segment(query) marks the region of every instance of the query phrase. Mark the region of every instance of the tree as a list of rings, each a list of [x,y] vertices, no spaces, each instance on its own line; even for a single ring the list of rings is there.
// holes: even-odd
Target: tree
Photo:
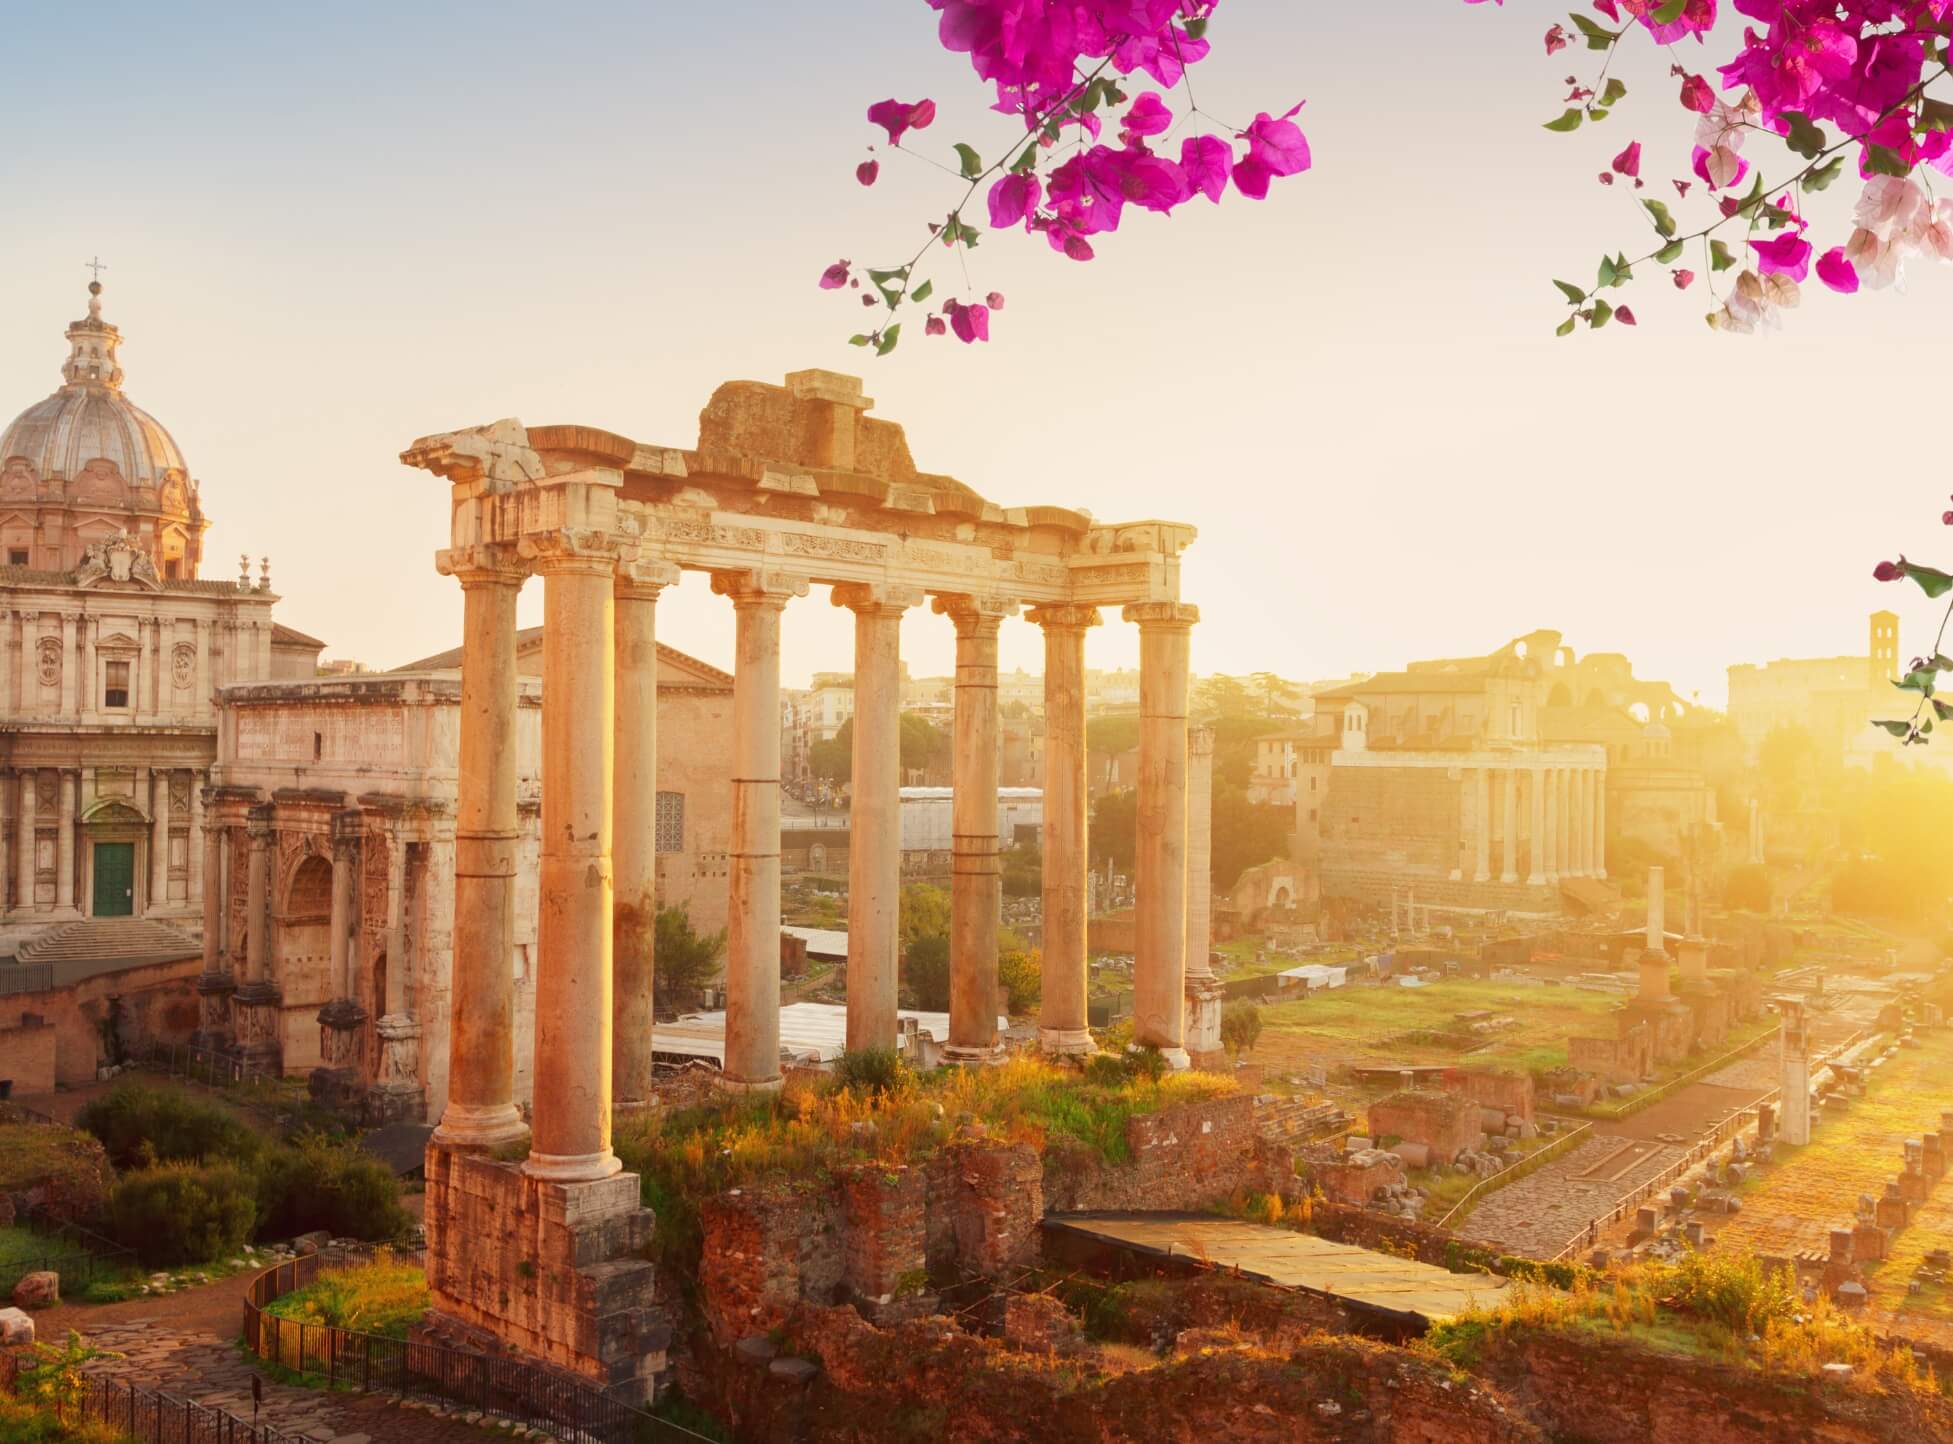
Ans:
[[[1778,323],[1811,272],[1828,290],[1845,294],[1892,285],[1911,255],[1953,259],[1953,205],[1931,197],[1915,176],[1924,164],[1944,169],[1953,150],[1953,105],[1928,91],[1949,73],[1943,62],[1944,7],[1858,0],[1812,5],[1747,2],[1736,7],[1768,26],[1724,29],[1713,42],[1735,50],[1719,68],[1720,86],[1672,61],[1672,42],[1691,37],[1710,44],[1717,16],[1716,0],[1614,0],[1595,6],[1612,24],[1575,12],[1573,33],[1555,23],[1543,37],[1548,57],[1578,41],[1598,55],[1590,82],[1576,78],[1549,130],[1570,134],[1617,112],[1628,93],[1626,43],[1653,42],[1653,63],[1680,81],[1678,104],[1694,117],[1689,179],[1673,179],[1674,194],[1641,199],[1636,215],[1653,231],[1641,254],[1603,256],[1591,286],[1555,280],[1568,308],[1557,334],[1635,321],[1631,310],[1602,296],[1661,268],[1675,287],[1688,290],[1700,273],[1708,278],[1710,326],[1737,334]],[[1817,196],[1846,174],[1864,178],[1848,225],[1832,218],[1822,238],[1837,241],[1821,253],[1809,238]],[[1598,179],[1637,192],[1644,188],[1641,142],[1630,139]],[[1744,149],[1757,139],[1781,142],[1788,155],[1771,154],[1769,168]],[[1704,221],[1687,230],[1670,207],[1699,209]],[[1721,295],[1713,293],[1718,274],[1738,270]],[[1565,62],[1553,61],[1555,89]]]
[[[1041,949],[1011,949],[999,952],[997,968],[1000,991],[1005,1000],[1008,1014],[1021,1017],[1038,1009],[1041,997]]]
[[[1216,674],[1200,681],[1192,689],[1193,713],[1205,719],[1255,719],[1257,726],[1264,719],[1257,706],[1254,694],[1246,684],[1231,676]]]
[[[901,962],[902,981],[917,1009],[934,1012],[946,1012],[950,1004],[950,950],[947,935],[929,934],[916,939],[905,946]]]
[[[1138,747],[1139,719],[1135,714],[1122,713],[1105,715],[1088,719],[1086,726],[1086,739],[1089,751],[1121,755]]]
[[[1290,835],[1294,822],[1294,808],[1253,803],[1244,789],[1216,780],[1212,798],[1211,879],[1216,892],[1229,892],[1246,869],[1288,856]]]
[[[1231,1050],[1238,1059],[1252,1050],[1262,1031],[1263,1023],[1260,1008],[1250,999],[1242,998],[1229,1002],[1222,1012],[1221,1035],[1224,1046]]]
[[[1197,107],[1186,72],[1210,52],[1206,33],[1215,0],[1157,0],[1108,6],[1101,0],[928,0],[942,15],[938,32],[945,49],[963,54],[995,97],[993,109],[1016,118],[1017,128],[984,159],[976,146],[959,141],[937,166],[960,179],[961,191],[907,261],[858,269],[844,259],[826,267],[818,283],[823,289],[856,292],[875,315],[874,327],[850,339],[882,356],[896,347],[904,318],[933,296],[936,279],[923,263],[939,246],[958,253],[943,275],[966,278],[981,231],[966,218],[982,188],[990,227],[1041,235],[1054,252],[1077,262],[1093,258],[1095,241],[1118,229],[1129,207],[1168,214],[1202,196],[1219,205],[1231,185],[1238,196],[1262,200],[1274,179],[1301,173],[1312,164],[1308,143],[1294,120],[1299,103],[1278,118],[1262,111],[1244,128],[1221,123]],[[991,318],[1005,303],[998,292],[977,293],[972,284],[965,296],[945,296],[923,320],[925,335],[955,334],[964,343],[988,340]],[[889,151],[909,155],[903,137],[927,129],[937,117],[935,101],[890,99],[868,106],[866,120],[885,131]],[[1190,123],[1175,152],[1166,150],[1175,117],[1159,90],[1129,96],[1120,81],[1139,70],[1169,93]],[[873,145],[854,173],[861,186],[874,185],[881,167]],[[1102,114],[1118,106],[1116,146],[1101,142]]]
[[[1265,715],[1270,718],[1288,714],[1299,693],[1297,686],[1273,672],[1263,671],[1252,674],[1251,680],[1261,692],[1264,700]]]
[[[952,743],[950,735],[919,713],[903,713],[900,722],[900,743],[901,765],[906,770],[927,772],[947,764],[951,755]]]
[[[810,770],[816,776],[837,784],[846,784],[852,781],[852,758],[854,723],[852,717],[843,722],[831,739],[817,740],[810,746],[808,756]]]
[[[1042,860],[1040,847],[1033,843],[1020,843],[1007,848],[1002,855],[1002,889],[1005,895],[1015,897],[1035,897],[1040,895],[1042,888]]]
[[[898,907],[898,929],[901,942],[904,947],[920,938],[930,936],[948,937],[951,918],[951,894],[945,889],[927,883],[912,883],[903,886]]]
[[[1094,864],[1109,861],[1117,868],[1129,873],[1133,867],[1136,846],[1137,792],[1133,788],[1103,794],[1094,801],[1088,833],[1089,851]]]
[[[719,959],[725,947],[726,934],[723,930],[705,937],[696,932],[686,911],[678,907],[663,907],[656,914],[654,952],[654,992],[658,999],[692,998],[717,975]]]

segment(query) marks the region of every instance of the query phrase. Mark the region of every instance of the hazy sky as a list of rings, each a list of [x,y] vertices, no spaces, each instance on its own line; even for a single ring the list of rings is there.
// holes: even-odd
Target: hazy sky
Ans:
[[[949,203],[948,178],[894,155],[872,192],[855,187],[869,101],[934,95],[944,110],[923,148],[1005,143],[963,62],[938,50],[924,0],[721,0],[695,7],[616,3],[72,4],[14,0],[0,117],[0,412],[10,415],[53,389],[93,253],[108,261],[106,315],[124,329],[128,393],[175,432],[213,514],[205,575],[232,576],[239,551],[270,555],[282,619],[377,667],[457,642],[460,590],[431,569],[446,528],[445,485],[394,459],[416,435],[507,417],[593,425],[684,447],[715,384],[817,366],[866,373],[878,415],[904,424],[919,466],[956,475],[998,502],[1083,505],[1105,521],[1162,516],[1196,523],[1185,594],[1202,608],[1195,668],[1321,677],[1490,648],[1540,626],[1718,701],[1729,661],[1862,650],[1866,612],[1902,600],[1902,646],[1921,648],[1931,606],[1868,579],[1880,554],[1942,555],[1944,349],[1953,273],[1920,270],[1907,295],[1815,296],[1784,334],[1736,340],[1702,326],[1706,297],[1651,278],[1627,293],[1643,324],[1559,341],[1553,275],[1586,282],[1601,252],[1645,241],[1632,196],[1592,178],[1629,138],[1645,141],[1650,195],[1666,194],[1689,129],[1660,56],[1641,46],[1616,117],[1572,138],[1542,131],[1583,51],[1544,58],[1538,38],[1559,7],[1230,0],[1195,78],[1202,105],[1232,124],[1303,99],[1315,170],[1277,184],[1270,199],[1135,218],[1085,266],[1020,236],[986,236],[972,280],[1009,295],[988,348],[918,337],[879,363],[843,343],[863,313],[812,284],[825,263],[905,255],[918,218]],[[728,666],[732,609],[691,574],[660,608],[662,638]],[[819,592],[787,611],[787,677],[851,665],[850,621]],[[945,671],[953,650],[948,621],[915,613],[903,629],[912,669]],[[1111,615],[1089,644],[1092,665],[1130,664],[1135,634]],[[1005,628],[1004,663],[1039,666],[1038,630]]]

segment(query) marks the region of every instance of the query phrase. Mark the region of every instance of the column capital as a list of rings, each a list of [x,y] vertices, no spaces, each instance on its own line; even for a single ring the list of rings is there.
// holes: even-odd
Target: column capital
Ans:
[[[714,593],[729,597],[737,608],[761,607],[782,610],[790,600],[807,595],[811,584],[807,576],[759,568],[746,570],[713,572],[711,584]]]
[[[875,615],[899,617],[906,611],[923,603],[925,594],[918,588],[899,587],[880,583],[848,583],[834,585],[831,590],[831,605],[851,610],[860,615]]]
[[[1102,624],[1102,616],[1099,607],[1068,603],[1050,603],[1035,606],[1026,613],[1026,619],[1047,630],[1082,630]]]
[[[617,599],[656,602],[664,588],[679,584],[683,573],[677,564],[661,560],[639,557],[621,558],[616,564],[614,588]]]
[[[1003,619],[1018,614],[1020,603],[1014,598],[991,595],[949,593],[935,595],[932,599],[932,611],[950,617],[959,636],[995,636]]]
[[[1157,601],[1126,604],[1121,613],[1125,621],[1138,624],[1144,629],[1187,629],[1199,621],[1199,608],[1186,603]]]
[[[435,555],[436,571],[459,580],[464,590],[478,586],[502,586],[519,588],[530,574],[530,567],[518,556],[515,546],[486,543],[438,550]]]
[[[543,575],[611,575],[634,548],[629,540],[611,531],[595,528],[565,527],[523,536],[517,547],[518,555]]]

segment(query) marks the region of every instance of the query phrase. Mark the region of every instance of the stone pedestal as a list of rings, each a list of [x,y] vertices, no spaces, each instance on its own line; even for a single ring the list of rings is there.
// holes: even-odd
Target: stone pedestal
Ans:
[[[318,1013],[321,1064],[310,1073],[309,1090],[313,1097],[335,1108],[357,1103],[362,1091],[360,1043],[369,1014],[351,998],[339,998],[325,1004]]]
[[[426,1094],[420,1058],[422,1027],[416,1019],[404,1014],[390,1014],[379,1019],[375,1029],[378,1042],[378,1071],[365,1095],[363,1114],[370,1126],[399,1121],[420,1121],[426,1118]]]
[[[245,1067],[260,1068],[276,1073],[282,1072],[281,990],[269,980],[258,979],[239,985],[231,998],[231,1021],[234,1053]]]
[[[435,1145],[427,1150],[427,1273],[433,1307],[426,1336],[519,1356],[525,1362],[554,1368],[627,1403],[649,1403],[669,1339],[669,1329],[654,1310],[655,1267],[638,1256],[651,1241],[653,1212],[640,1206],[638,1175],[623,1172],[597,1181],[561,1182],[534,1176],[520,1165]]]
[[[1227,1067],[1227,1057],[1221,1036],[1221,1022],[1225,999],[1224,987],[1211,977],[1189,979],[1186,992],[1186,1047],[1191,1067],[1224,1072]]]
[[[221,971],[207,971],[199,976],[195,985],[199,1000],[199,1025],[192,1039],[194,1046],[212,1049],[224,1049],[232,1043],[232,997],[239,985],[231,974]]]

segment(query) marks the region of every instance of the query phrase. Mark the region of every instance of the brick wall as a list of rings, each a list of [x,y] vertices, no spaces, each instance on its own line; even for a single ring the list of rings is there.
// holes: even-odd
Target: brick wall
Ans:
[[[1404,1090],[1369,1105],[1369,1125],[1372,1138],[1379,1140],[1390,1137],[1426,1144],[1437,1161],[1449,1163],[1463,1150],[1478,1148],[1482,1142],[1482,1109],[1474,1099],[1453,1094],[1420,1090]]]
[[[1125,1135],[1131,1162],[1113,1165],[1085,1146],[1048,1146],[1041,1171],[1045,1208],[1053,1212],[1092,1210],[1198,1210],[1219,1201],[1258,1172],[1254,1102],[1249,1095],[1239,1095],[1187,1103],[1129,1119]]]
[[[14,1094],[35,1094],[53,1092],[56,1082],[56,1028],[31,1013],[14,1026],[0,1028],[0,1080],[10,1080]]]
[[[1487,1109],[1493,1109],[1527,1123],[1535,1123],[1535,1090],[1532,1078],[1527,1074],[1468,1069],[1446,1070],[1441,1081],[1444,1090],[1471,1098]]]

